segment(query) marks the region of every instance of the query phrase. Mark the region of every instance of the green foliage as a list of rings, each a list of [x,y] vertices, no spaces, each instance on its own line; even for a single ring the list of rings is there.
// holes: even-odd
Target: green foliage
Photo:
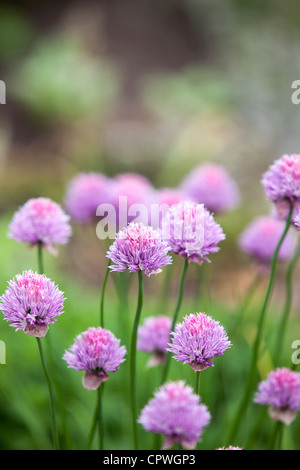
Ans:
[[[87,55],[83,48],[75,38],[60,36],[49,38],[39,42],[31,53],[17,68],[14,72],[13,83],[13,93],[30,111],[47,122],[62,121],[70,121],[96,113],[100,115],[106,110],[108,105],[115,96],[118,89],[118,79],[115,70],[105,62]]]
[[[49,332],[44,339],[44,350],[49,369],[55,379],[55,389],[61,446],[67,449],[85,449],[96,402],[96,392],[84,390],[81,383],[82,374],[68,368],[62,358],[63,353],[73,342],[75,336],[89,327],[99,325],[100,279],[99,289],[89,288],[68,275],[64,249],[60,249],[59,259],[45,254],[45,271],[66,294],[65,311],[50,328]],[[41,367],[35,338],[26,335],[21,331],[17,332],[1,319],[0,339],[6,342],[7,363],[0,366],[0,449],[51,449],[51,433],[48,394]],[[246,314],[242,325],[238,332],[234,332],[235,316],[238,311],[239,299],[233,307],[219,301],[217,293],[212,288],[211,303],[206,307],[205,297],[200,296],[196,306],[192,288],[192,279],[187,279],[186,292],[180,312],[179,322],[184,314],[205,310],[226,328],[234,346],[222,356],[214,360],[215,367],[206,370],[201,378],[200,396],[212,414],[212,421],[204,432],[202,442],[198,445],[198,449],[212,449],[224,445],[229,426],[242,392],[249,363],[251,342],[254,336],[257,318],[263,294],[256,295]],[[103,401],[105,432],[105,449],[133,449],[129,392],[129,356],[116,373],[112,374],[105,386]],[[113,331],[129,351],[130,337],[137,302],[137,280],[135,275],[131,276],[128,310],[123,295],[119,298],[113,278],[115,273],[108,278],[107,294],[105,300],[105,326]],[[0,273],[1,294],[5,289],[7,281],[23,270],[37,268],[37,254],[35,249],[28,249],[23,245],[6,238],[8,218],[2,218],[0,226],[1,252],[2,267]],[[251,404],[237,441],[231,444],[261,449],[267,448],[269,436],[274,424],[260,405]],[[137,383],[138,411],[147,403],[160,383],[161,372],[159,368],[147,369],[148,354],[137,352]],[[168,296],[168,303],[163,312],[157,310],[158,300],[164,284],[163,273],[152,280],[145,279],[145,298],[142,317],[163,313],[172,315],[176,301],[177,269],[174,278],[175,294]],[[259,363],[260,379],[264,378],[272,366],[270,353],[275,336],[280,310],[273,305],[268,314],[264,346]],[[195,374],[190,367],[172,359],[169,380],[184,380],[194,387]],[[291,342],[300,337],[300,325],[294,315],[290,322],[285,345],[283,364],[290,366]],[[298,447],[295,438],[300,430],[299,416],[285,436],[285,448]],[[154,436],[146,432],[139,426],[141,448],[150,449],[154,446]],[[212,281],[220,268],[216,255],[211,275]],[[259,424],[251,443],[248,438]],[[96,437],[92,448],[98,446]],[[119,275],[119,279],[125,281],[124,275]],[[99,254],[99,263],[104,262]]]

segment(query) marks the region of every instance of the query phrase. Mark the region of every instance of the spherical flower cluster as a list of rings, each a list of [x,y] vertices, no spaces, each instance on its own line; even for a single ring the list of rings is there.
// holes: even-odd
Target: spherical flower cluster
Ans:
[[[163,449],[172,447],[174,443],[178,443],[183,447],[190,449],[195,448],[196,444],[200,439],[204,428],[210,421],[211,417],[209,412],[204,404],[199,403],[200,400],[198,395],[194,394],[191,387],[185,385],[182,380],[177,382],[170,382],[162,386],[156,391],[155,395],[143,409],[138,421],[148,432],[161,433],[166,437],[163,445]]]
[[[44,337],[48,330],[50,323],[54,323],[56,319],[63,311],[63,306],[64,300],[63,294],[53,282],[44,275],[38,274],[31,271],[26,271],[21,274],[16,275],[15,279],[9,282],[9,286],[0,299],[0,307],[6,320],[17,330],[22,330],[29,335],[39,337]]]
[[[219,251],[218,243],[226,238],[219,224],[215,222],[214,218],[202,204],[198,204],[190,201],[185,201],[174,205],[168,210],[162,221],[161,231],[163,239],[167,240],[170,247],[170,251],[187,259],[191,262],[202,264],[204,261],[209,262],[208,255]]]
[[[195,371],[201,371],[213,365],[211,359],[221,355],[232,345],[223,327],[209,316],[203,313],[197,313],[185,316],[183,322],[176,325],[175,332],[171,333],[172,337],[172,341],[169,345],[168,351],[172,353],[177,361],[185,364],[189,364]]]
[[[262,181],[267,198],[276,204],[279,214],[282,218],[286,218],[291,204],[294,208],[300,208],[300,155],[296,154],[292,155],[284,155],[273,163],[263,176]]]
[[[123,272],[127,269],[131,272],[143,271],[148,276],[161,272],[161,267],[171,264],[172,260],[167,254],[169,250],[168,244],[162,240],[160,233],[151,227],[146,226],[141,223],[131,223],[124,229],[118,233],[116,239],[107,252],[107,256],[114,264],[110,266],[110,270]]]
[[[148,367],[154,366],[160,364],[165,361],[166,354],[166,350],[170,337],[172,321],[169,317],[161,315],[156,317],[147,317],[143,325],[138,328],[137,347],[138,350],[153,354],[153,356],[148,363]]]
[[[127,226],[127,224],[133,222],[136,217],[139,216],[139,220],[146,225],[150,224],[150,205],[154,196],[154,188],[148,179],[142,175],[134,173],[122,173],[117,175],[113,178],[112,191],[112,204],[114,205],[116,212],[116,216],[117,226],[121,229]],[[134,205],[136,204],[140,205],[140,210],[135,210]]]
[[[97,209],[100,204],[111,202],[111,180],[101,173],[88,172],[79,174],[72,179],[69,183],[65,197],[65,206],[68,213],[75,222],[80,223],[88,223],[96,219],[96,215]]]
[[[9,237],[19,242],[29,243],[32,246],[41,243],[46,250],[56,254],[55,244],[66,244],[72,232],[69,222],[69,217],[61,208],[57,203],[48,198],[39,197],[28,200],[14,215],[9,226]]]
[[[293,421],[300,406],[300,373],[282,367],[270,372],[266,380],[261,382],[260,383],[254,401],[259,404],[264,405],[269,405],[269,413],[272,419],[276,421],[280,421],[286,424],[290,424]]]
[[[88,390],[97,389],[103,381],[108,380],[108,373],[117,371],[121,363],[123,363],[126,352],[125,346],[120,346],[120,341],[110,331],[100,327],[96,328],[92,327],[77,336],[74,343],[70,348],[70,350],[65,352],[63,359],[67,362],[69,367],[79,371],[85,371],[82,382],[84,387]]]
[[[260,216],[253,221],[242,233],[239,238],[239,246],[244,252],[251,256],[263,266],[270,264],[275,250],[285,228],[285,222],[270,216]],[[283,262],[289,260],[293,255],[296,245],[296,238],[292,232],[289,231],[282,244],[278,254],[278,260]]]
[[[206,163],[195,168],[183,181],[180,188],[188,195],[190,199],[205,206],[210,211],[216,213],[222,213],[234,208],[237,204],[240,198],[238,188],[235,182],[221,165],[213,163]]]

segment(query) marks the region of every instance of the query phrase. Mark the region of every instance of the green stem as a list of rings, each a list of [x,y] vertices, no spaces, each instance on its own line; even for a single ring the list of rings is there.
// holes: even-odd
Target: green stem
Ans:
[[[251,301],[255,291],[258,286],[261,279],[261,274],[262,273],[258,272],[251,283],[249,288],[238,310],[236,319],[235,324],[232,331],[232,335],[235,335],[243,319],[249,305]]]
[[[131,338],[130,366],[130,392],[131,400],[132,416],[133,434],[134,440],[135,450],[138,450],[138,441],[137,418],[137,404],[136,400],[137,396],[136,391],[136,354],[137,332],[142,309],[143,301],[143,277],[142,272],[140,269],[138,272],[138,300],[136,312]]]
[[[283,344],[284,337],[287,325],[289,314],[291,309],[292,299],[292,279],[295,268],[300,255],[300,239],[299,239],[296,251],[287,269],[285,282],[286,284],[286,297],[281,319],[278,330],[276,343],[274,355],[274,366],[277,367],[279,363]]]
[[[157,311],[163,313],[165,312],[167,303],[169,297],[169,293],[172,282],[172,278],[174,270],[169,265],[169,269],[166,269],[165,274],[163,281],[162,291],[161,295],[158,299],[157,307]]]
[[[282,442],[283,438],[284,424],[283,422],[278,422],[278,427],[279,427],[278,431],[278,435],[277,450],[282,450]]]
[[[185,259],[183,268],[180,280],[179,291],[178,299],[174,313],[171,329],[171,332],[174,331],[175,326],[177,321],[178,314],[181,307],[183,295],[184,286],[184,282],[185,280],[188,267],[188,259]],[[169,351],[166,357],[165,366],[163,369],[161,383],[164,383],[166,381],[170,364],[171,355]]]
[[[244,394],[231,428],[229,436],[228,443],[233,442],[238,431],[243,417],[247,409],[253,392],[253,388],[256,376],[256,370],[257,362],[262,336],[264,323],[267,309],[270,299],[274,284],[275,278],[278,255],[280,249],[290,227],[293,210],[293,206],[291,204],[284,231],[277,245],[272,258],[269,282],[266,294],[260,315],[258,324],[256,337],[253,346],[250,367],[245,388]]]
[[[38,268],[39,274],[43,274],[44,273],[43,260],[43,246],[41,242],[38,242],[37,246],[38,250]]]
[[[195,392],[198,396],[200,392],[200,371],[196,371],[196,377]]]
[[[88,438],[87,443],[87,450],[90,450],[92,443],[98,420],[98,400],[97,400],[93,418],[92,424]]]
[[[41,339],[37,337],[37,342],[40,355],[41,362],[48,388],[50,404],[51,417],[52,425],[52,429],[54,448],[57,450],[59,447],[59,443],[56,424],[55,408],[54,403],[54,398],[51,381],[46,366],[44,358]]]
[[[104,434],[104,430],[102,414],[102,402],[103,390],[104,392],[103,386],[104,384],[103,383],[98,387],[97,391],[98,397],[98,420],[99,446],[99,450],[103,450]]]
[[[101,292],[100,307],[100,325],[103,329],[104,327],[104,300],[107,282],[108,276],[110,271],[109,267],[110,265],[110,261],[109,261],[106,271],[103,283]]]

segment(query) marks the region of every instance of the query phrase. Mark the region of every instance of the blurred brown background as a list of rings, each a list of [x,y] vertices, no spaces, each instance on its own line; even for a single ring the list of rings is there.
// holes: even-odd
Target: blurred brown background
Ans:
[[[61,202],[69,179],[80,171],[93,170],[112,175],[124,171],[140,172],[150,178],[155,186],[176,186],[184,175],[196,165],[207,160],[221,162],[238,182],[243,200],[237,210],[219,219],[228,237],[220,253],[215,257],[214,280],[222,297],[230,300],[249,283],[253,273],[248,261],[239,251],[236,244],[237,235],[255,215],[269,212],[270,208],[260,183],[261,175],[273,160],[285,153],[299,153],[300,108],[291,103],[291,83],[300,77],[300,4],[295,1],[266,0],[242,1],[163,0],[33,1],[2,2],[0,18],[0,79],[5,81],[7,89],[7,105],[1,105],[0,156],[1,213],[10,214],[28,198],[43,195]],[[90,269],[97,240],[91,237],[94,242],[76,252],[76,267],[88,282],[93,280],[95,271]],[[78,248],[76,240],[69,249]],[[280,300],[280,283],[277,294]]]

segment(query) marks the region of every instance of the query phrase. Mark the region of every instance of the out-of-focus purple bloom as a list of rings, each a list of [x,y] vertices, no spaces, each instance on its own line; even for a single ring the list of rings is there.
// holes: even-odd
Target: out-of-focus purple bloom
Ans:
[[[275,203],[279,214],[281,218],[287,218],[290,205],[297,209],[300,208],[300,154],[293,154],[291,155],[284,155],[279,159],[274,162],[264,174],[262,180],[266,195],[268,199]]]
[[[260,216],[255,219],[242,233],[239,238],[239,246],[244,252],[251,256],[263,266],[269,266],[277,245],[284,231],[285,225],[284,221],[270,216]],[[296,238],[290,230],[285,238],[279,251],[277,259],[283,262],[288,260],[293,256],[296,245]]]
[[[156,193],[156,200],[158,204],[164,204],[169,207],[170,207],[175,204],[177,204],[183,201],[186,201],[190,199],[182,190],[177,188],[172,188],[165,187],[158,189]]]
[[[297,412],[300,407],[300,373],[283,367],[270,372],[266,380],[261,382],[260,383],[254,401],[259,404],[264,405],[269,405],[269,413],[272,419],[276,421],[281,421],[286,424],[290,424],[295,418]]]
[[[243,450],[243,448],[236,446],[229,445],[228,447],[222,447],[215,449],[218,450]]]
[[[138,217],[138,221],[148,225],[150,224],[151,204],[154,199],[154,188],[148,179],[142,175],[135,173],[122,173],[117,175],[113,178],[112,191],[112,203],[116,210],[116,214],[117,226],[121,229],[127,226],[127,224],[133,222]],[[141,206],[138,210],[133,206],[137,204]]]
[[[297,211],[296,215],[294,219],[294,223],[296,227],[299,234],[300,234],[300,211]]]
[[[235,182],[224,168],[220,165],[213,163],[207,163],[199,166],[191,171],[189,175],[184,179],[181,185],[181,189],[195,202],[202,204],[210,211],[216,213],[223,213],[235,207],[239,201],[240,197],[238,188]]]
[[[190,201],[186,201],[174,205],[168,210],[162,221],[161,231],[163,239],[167,241],[170,246],[170,251],[187,259],[191,262],[202,264],[204,261],[209,262],[208,255],[219,251],[218,243],[226,238],[219,224],[215,222],[214,218],[204,206]]]
[[[162,386],[156,391],[155,395],[143,409],[138,421],[147,431],[162,434],[166,437],[162,449],[171,448],[175,443],[179,443],[182,447],[193,449],[200,440],[204,428],[210,422],[211,416],[205,405],[200,403],[199,396],[193,393],[192,388],[188,386],[182,381],[170,382]]]
[[[0,299],[0,307],[6,320],[17,330],[22,330],[29,335],[39,337],[44,337],[49,328],[49,324],[54,322],[63,311],[64,298],[63,294],[53,282],[44,275],[35,273],[31,271],[26,271],[21,274],[16,275],[15,279],[9,282],[9,286]]]
[[[148,364],[149,367],[154,366],[160,364],[165,361],[166,354],[166,350],[169,341],[171,330],[172,321],[169,317],[161,315],[156,317],[149,317],[145,320],[143,325],[138,328],[137,349],[145,352],[150,353],[153,355]]]
[[[110,266],[110,270],[122,272],[127,269],[131,272],[144,271],[147,276],[161,272],[161,268],[172,263],[171,257],[167,255],[169,248],[168,244],[162,240],[160,233],[151,227],[146,226],[141,223],[130,223],[127,227],[118,233],[116,239],[109,249],[107,256],[114,264]]]
[[[14,215],[9,226],[9,237],[19,242],[29,243],[32,246],[41,243],[45,249],[54,254],[56,254],[55,244],[66,244],[71,236],[72,230],[69,221],[69,216],[61,209],[60,205],[48,198],[40,197],[28,200]]]
[[[112,198],[111,191],[111,180],[101,173],[89,172],[87,173],[81,173],[74,177],[69,183],[65,198],[65,206],[67,211],[75,222],[80,223],[88,223],[96,219],[96,214],[98,206],[105,203],[111,203]]]
[[[182,323],[178,323],[175,328],[175,331],[171,333],[172,337],[172,341],[169,345],[168,351],[174,354],[174,358],[179,362],[190,365],[196,371],[201,371],[213,365],[211,359],[221,355],[232,345],[223,327],[209,316],[203,313],[198,313],[185,316]]]
[[[96,328],[92,327],[77,336],[74,343],[70,348],[70,350],[65,352],[63,359],[67,362],[69,367],[79,371],[85,371],[82,382],[84,387],[88,390],[93,390],[98,388],[102,382],[108,380],[108,373],[117,371],[120,365],[125,361],[124,357],[126,353],[126,346],[120,346],[120,340],[117,339],[112,332],[101,327]]]

